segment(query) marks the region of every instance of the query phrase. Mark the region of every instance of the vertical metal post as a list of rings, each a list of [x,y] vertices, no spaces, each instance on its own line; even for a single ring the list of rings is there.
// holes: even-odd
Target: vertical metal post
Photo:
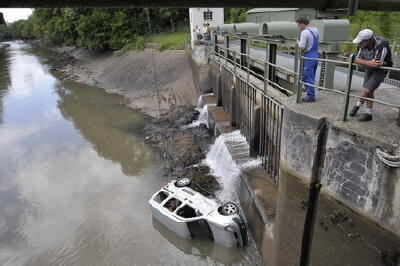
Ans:
[[[215,52],[218,56],[218,61],[220,61],[220,58],[218,46],[218,35],[214,35],[214,58],[215,56]]]
[[[299,58],[300,62],[298,72],[299,73],[297,83],[297,90],[296,95],[297,93],[296,102],[297,103],[301,103],[302,89],[302,81],[304,62],[303,56],[303,52],[299,52]]]
[[[269,62],[275,65],[276,65],[277,46],[277,45],[278,44],[270,44],[269,53]],[[276,81],[275,72],[276,71],[275,67],[272,67],[272,65],[269,69],[269,79],[274,82]]]
[[[349,66],[347,80],[346,87],[346,91],[344,100],[344,104],[342,116],[342,121],[346,121],[347,120],[347,116],[349,101],[349,95],[350,93],[352,80],[353,70],[354,56],[355,56],[354,54],[350,56]]]
[[[234,49],[233,54],[233,58],[234,70],[235,75],[236,73],[236,52]]]
[[[270,44],[268,43],[266,43],[266,61],[268,62],[272,61],[270,59]],[[270,66],[268,63],[265,68],[266,74],[264,74],[267,80],[270,81]]]
[[[265,64],[264,67],[264,93],[267,93],[268,79],[268,62],[266,59],[264,63]]]
[[[240,45],[241,61],[241,68],[243,68],[246,64],[246,54],[247,40],[241,38],[240,41]]]
[[[250,53],[250,46],[251,45],[247,44],[247,50],[246,54],[247,58],[247,81],[249,84],[250,70],[250,57],[249,59]]]
[[[325,63],[325,71],[323,79],[323,87],[331,89],[333,89],[336,64],[334,63]],[[334,60],[336,59],[340,49],[339,48],[339,44],[337,43],[332,43],[330,46],[330,51],[325,54],[325,58]]]
[[[224,46],[225,52],[224,50],[225,61],[225,65],[227,68],[228,59],[229,55],[228,54],[229,41],[229,37],[230,36],[226,35],[224,37]]]
[[[299,93],[298,89],[297,88],[299,84],[298,85],[299,72],[298,74],[299,70],[298,66],[299,60],[299,47],[297,42],[296,41],[295,48],[294,66],[294,80],[292,89],[293,93]]]
[[[213,59],[215,62],[215,57],[216,45],[217,44],[213,43]]]

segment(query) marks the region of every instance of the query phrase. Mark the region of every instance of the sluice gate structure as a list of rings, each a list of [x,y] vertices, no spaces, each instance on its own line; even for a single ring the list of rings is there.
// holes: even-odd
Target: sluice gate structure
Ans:
[[[400,259],[400,169],[387,165],[377,153],[377,148],[383,147],[387,154],[398,154],[400,150],[399,127],[396,122],[399,116],[400,100],[398,96],[399,88],[384,85],[377,97],[376,120],[368,124],[355,122],[347,117],[348,107],[358,97],[353,86],[362,78],[354,73],[355,65],[352,61],[340,61],[326,57],[320,58],[320,70],[329,63],[330,71],[321,71],[318,85],[317,102],[303,104],[299,102],[303,84],[300,71],[303,60],[308,60],[295,49],[292,69],[277,63],[277,52],[286,42],[279,37],[255,38],[245,35],[220,32],[204,48],[208,59],[209,81],[203,83],[203,91],[212,90],[214,96],[204,99],[210,106],[211,125],[220,133],[225,133],[228,128],[239,128],[250,145],[250,156],[262,158],[262,168],[243,172],[240,196],[242,205],[255,240],[266,265],[398,265]],[[251,54],[251,44],[256,42],[265,44],[261,49],[265,57],[261,58]],[[336,46],[327,43],[323,48],[329,49]],[[218,120],[222,118],[222,127],[218,128]],[[193,50],[204,49],[199,45]]]

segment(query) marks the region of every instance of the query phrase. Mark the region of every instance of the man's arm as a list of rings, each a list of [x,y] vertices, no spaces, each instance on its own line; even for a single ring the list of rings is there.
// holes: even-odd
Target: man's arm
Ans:
[[[364,65],[370,67],[378,67],[382,66],[382,64],[380,60],[376,59],[369,60],[361,59],[356,59],[353,61],[357,64]]]

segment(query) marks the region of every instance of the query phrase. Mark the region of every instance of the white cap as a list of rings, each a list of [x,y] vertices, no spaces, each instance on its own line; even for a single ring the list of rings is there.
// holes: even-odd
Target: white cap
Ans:
[[[353,43],[359,44],[360,43],[364,40],[367,40],[372,38],[373,36],[373,31],[369,29],[366,29],[362,30],[358,33],[357,37],[353,40]]]

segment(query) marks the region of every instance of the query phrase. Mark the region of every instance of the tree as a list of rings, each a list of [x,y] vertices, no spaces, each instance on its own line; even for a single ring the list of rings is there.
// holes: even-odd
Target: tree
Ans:
[[[246,11],[250,10],[246,8],[230,8],[228,9],[227,10],[226,17],[225,21],[228,23],[238,23],[245,22],[246,20]]]

